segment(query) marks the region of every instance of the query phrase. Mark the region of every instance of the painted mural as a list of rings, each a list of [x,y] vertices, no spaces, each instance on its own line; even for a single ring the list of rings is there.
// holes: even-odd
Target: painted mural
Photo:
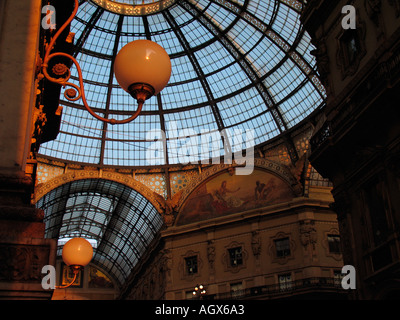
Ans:
[[[294,197],[294,193],[288,184],[283,180],[270,172],[260,169],[255,169],[251,175],[232,175],[231,173],[225,172],[207,181],[198,187],[186,200],[180,213],[177,218],[177,225],[181,225],[235,213],[275,204],[281,202],[288,201]]]

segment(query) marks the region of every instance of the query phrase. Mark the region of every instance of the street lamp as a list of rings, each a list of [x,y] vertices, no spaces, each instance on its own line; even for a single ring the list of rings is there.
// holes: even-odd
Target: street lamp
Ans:
[[[193,292],[193,297],[199,297],[201,300],[202,298],[206,293],[206,290],[204,285],[200,284],[201,285],[196,285]]]
[[[112,124],[121,124],[130,122],[138,116],[142,109],[144,102],[151,97],[158,94],[167,84],[171,75],[171,62],[167,53],[161,46],[154,42],[149,40],[137,40],[129,43],[123,47],[117,55],[114,62],[114,73],[119,85],[133,97],[137,101],[138,105],[137,110],[128,118],[123,120],[107,119],[98,115],[91,109],[86,100],[83,83],[82,71],[78,62],[75,58],[66,53],[58,52],[50,54],[57,39],[63,31],[72,21],[76,15],[79,5],[78,0],[75,0],[75,7],[73,12],[69,18],[51,40],[47,48],[41,68],[44,77],[50,81],[61,85],[65,88],[66,86],[73,87],[64,91],[64,97],[70,101],[75,101],[82,99],[84,106],[91,115],[101,121]],[[48,71],[49,61],[55,57],[65,57],[71,60],[75,64],[79,78],[79,86],[75,84],[68,82],[71,76],[71,71],[65,64],[61,63],[56,64],[52,70],[55,75],[62,76],[67,76],[56,78],[51,76]]]
[[[73,279],[68,285],[64,286],[56,286],[56,289],[62,289],[70,287],[75,281],[78,274],[86,265],[90,263],[93,255],[93,249],[91,244],[86,239],[77,237],[79,238],[74,238],[69,240],[64,246],[62,252],[62,258],[65,264],[70,267],[74,275]]]

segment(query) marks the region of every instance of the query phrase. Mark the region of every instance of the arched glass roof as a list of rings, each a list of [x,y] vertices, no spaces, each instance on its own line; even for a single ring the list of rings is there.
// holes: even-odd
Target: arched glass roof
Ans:
[[[45,214],[46,238],[63,239],[82,237],[91,241],[94,248],[93,262],[101,267],[112,276],[122,285],[153,240],[163,225],[162,217],[148,200],[135,190],[116,182],[99,179],[86,179],[71,182],[63,185],[49,192],[37,202],[36,206],[44,210]],[[63,241],[58,242],[57,256],[61,256]]]
[[[310,54],[313,49],[309,36],[302,28],[299,17],[303,4],[298,0],[175,0],[143,1],[125,0],[117,2],[108,0],[81,0],[77,16],[71,24],[71,32],[75,32],[74,55],[82,66],[86,97],[90,106],[100,115],[108,118],[125,119],[136,107],[136,103],[116,82],[112,67],[116,54],[125,44],[138,39],[149,39],[162,45],[170,56],[172,64],[172,75],[168,86],[157,96],[146,101],[142,113],[133,122],[122,125],[112,125],[96,120],[84,109],[80,100],[73,103],[61,96],[60,104],[64,106],[61,128],[57,139],[42,145],[40,151],[42,155],[69,161],[112,166],[145,166],[153,164],[176,164],[182,161],[182,147],[190,140],[192,160],[201,159],[224,154],[224,140],[235,151],[244,149],[245,145],[258,145],[285,132],[300,122],[323,103],[325,92],[316,72],[315,57]],[[161,145],[160,153],[148,152],[155,148],[154,139],[154,129],[166,132],[167,144]],[[219,142],[204,150],[200,135],[217,135]],[[231,136],[241,135],[242,139],[221,139],[221,132],[231,132]],[[72,68],[72,82],[78,84],[76,70]],[[245,132],[251,130],[253,134],[246,139]]]

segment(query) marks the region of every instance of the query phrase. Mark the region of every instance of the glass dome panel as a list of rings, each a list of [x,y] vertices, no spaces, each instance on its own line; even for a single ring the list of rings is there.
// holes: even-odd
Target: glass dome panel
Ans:
[[[147,0],[139,4],[130,0],[118,1],[81,0],[77,15],[71,24],[71,32],[75,33],[74,54],[82,68],[85,92],[89,105],[100,115],[107,118],[126,119],[136,110],[136,102],[117,84],[112,69],[114,59],[119,50],[129,42],[140,39],[149,39],[161,45],[171,57],[172,74],[169,84],[159,95],[146,101],[139,117],[129,124],[119,125],[109,125],[95,119],[85,110],[81,100],[70,102],[61,94],[60,104],[64,107],[60,132],[57,139],[41,146],[40,154],[47,157],[102,166],[145,166],[155,164],[180,164],[179,152],[175,149],[177,145],[185,145],[190,136],[219,133],[228,130],[254,130],[254,144],[262,144],[295,126],[324,103],[325,91],[319,80],[309,35],[302,28],[299,17],[302,7],[302,0],[253,0],[249,1],[217,0]],[[154,143],[149,132],[165,130],[167,141],[156,156],[153,151]],[[193,141],[193,148],[197,148],[198,162],[209,152],[202,150],[201,140]],[[217,143],[211,147],[215,154],[224,155],[224,143]],[[78,84],[77,70],[72,66],[71,82]],[[150,153],[156,159],[147,159]]]

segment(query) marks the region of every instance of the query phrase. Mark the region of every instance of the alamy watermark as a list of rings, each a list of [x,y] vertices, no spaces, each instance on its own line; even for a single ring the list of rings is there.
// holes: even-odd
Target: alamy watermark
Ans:
[[[343,276],[341,283],[342,288],[346,290],[351,289],[355,290],[356,288],[356,271],[354,266],[350,265],[344,265],[341,272]]]
[[[46,265],[42,268],[41,272],[44,276],[41,281],[41,285],[44,290],[54,290],[56,287],[56,270],[54,266],[50,265]],[[343,277],[341,283],[342,288],[346,290],[351,289],[356,290],[356,272],[354,266],[350,265],[345,265],[342,269],[342,273]]]
[[[356,29],[356,10],[354,6],[350,5],[347,5],[342,7],[342,14],[346,14],[345,15],[342,19],[341,24],[343,29],[347,30],[348,29]]]
[[[56,29],[56,10],[54,6],[51,5],[47,5],[42,7],[42,14],[46,14],[45,15],[42,19],[42,20],[41,24],[43,29],[52,29],[52,30]]]
[[[168,123],[168,138],[164,130],[156,129],[147,131],[146,137],[146,141],[151,142],[150,146],[146,150],[146,160],[148,165],[161,165],[166,163],[166,157],[165,150],[168,150],[169,163],[174,162],[184,165],[193,164],[219,164],[223,161],[224,164],[236,164],[236,175],[249,175],[253,172],[254,166],[254,157],[255,133],[253,129],[242,130],[237,128],[233,129],[226,129],[219,131],[214,131],[202,130],[198,132],[193,129],[183,128],[178,130],[178,122],[172,121]],[[221,154],[222,149],[224,151],[222,156]]]
[[[342,19],[341,24],[343,29],[356,29],[356,10],[354,6],[350,5],[346,5],[342,7],[341,13],[346,15]],[[42,14],[46,14],[45,15],[42,20],[42,27],[47,30],[48,29],[56,29],[56,10],[54,6],[50,5],[46,5],[42,7]]]

